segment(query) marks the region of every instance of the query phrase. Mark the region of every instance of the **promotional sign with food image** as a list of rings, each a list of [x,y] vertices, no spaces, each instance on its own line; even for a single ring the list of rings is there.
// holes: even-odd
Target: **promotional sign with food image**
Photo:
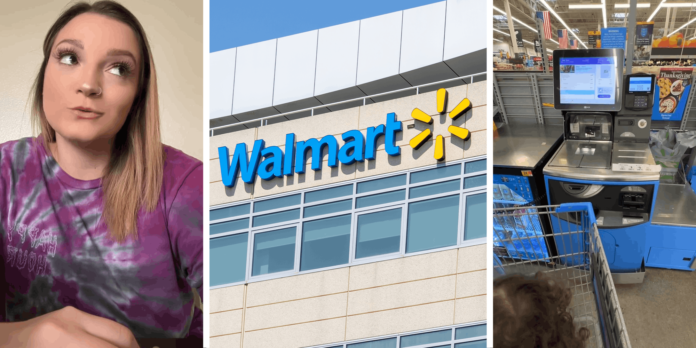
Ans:
[[[685,106],[689,94],[693,68],[662,68],[657,76],[655,98],[653,109],[652,120],[678,121],[682,119]]]

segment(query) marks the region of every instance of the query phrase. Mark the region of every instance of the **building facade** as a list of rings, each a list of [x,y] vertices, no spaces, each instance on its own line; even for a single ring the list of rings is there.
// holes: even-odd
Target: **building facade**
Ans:
[[[395,69],[393,76],[383,77],[382,89],[395,90],[391,82],[419,77],[426,87],[408,82],[406,91],[373,98],[361,91],[365,99],[335,106],[330,103],[355,98],[355,90],[362,91],[360,67],[377,58],[365,58],[347,87],[337,86],[328,100],[299,94],[281,102],[289,108],[317,107],[309,112],[238,125],[238,123],[284,112],[272,103],[236,106],[240,79],[222,97],[215,97],[220,108],[211,108],[211,126],[234,125],[210,137],[210,315],[210,347],[348,347],[352,348],[441,347],[486,347],[486,193],[487,93],[485,77],[485,40],[480,49],[450,47],[456,54],[445,60],[448,17],[476,1],[454,0],[378,17],[399,21],[399,28],[407,38],[409,18],[440,13],[439,55],[433,64],[416,67],[412,76]],[[322,29],[318,30],[315,84],[321,84]],[[479,68],[458,72],[452,67],[464,59],[469,62],[480,54]],[[282,74],[282,38],[277,40],[276,81]],[[358,27],[380,27],[369,19],[359,22]],[[450,73],[439,77],[432,74],[444,66]],[[274,91],[292,91],[275,82]],[[363,38],[364,30],[356,45],[364,48]],[[450,35],[451,42],[463,43]]]

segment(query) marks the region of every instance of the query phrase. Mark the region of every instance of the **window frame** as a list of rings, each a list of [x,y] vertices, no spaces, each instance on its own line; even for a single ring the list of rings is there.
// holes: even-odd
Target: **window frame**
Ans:
[[[249,205],[249,213],[210,221],[209,226],[221,223],[249,218],[247,228],[208,236],[207,243],[217,238],[243,233],[248,233],[247,267],[245,281],[210,286],[210,289],[215,289],[284,277],[329,270],[363,264],[442,251],[487,243],[487,237],[464,241],[466,210],[466,200],[468,196],[482,193],[487,195],[487,184],[464,190],[464,182],[466,178],[489,174],[486,169],[471,173],[466,173],[466,163],[489,159],[485,155],[460,160],[393,172],[325,185],[287,192],[266,197],[223,204],[212,207],[208,211],[234,206]],[[408,216],[410,203],[445,197],[459,195],[457,244],[438,248],[406,253],[406,241],[408,229]],[[304,222],[351,214],[349,258],[347,263],[323,268],[300,271],[301,245]],[[355,259],[357,237],[357,220],[360,215],[392,209],[401,206],[402,216],[399,252]],[[253,262],[253,248],[254,236],[258,233],[268,232],[292,226],[296,227],[295,258],[293,270],[252,276]],[[406,181],[404,185],[357,194],[358,183],[397,176],[406,174]],[[410,199],[410,189],[459,179],[459,189],[457,190]],[[456,175],[410,184],[412,174],[452,165],[460,165],[460,173]],[[405,196],[403,200],[360,208],[356,208],[358,198],[396,191],[405,190]],[[343,186],[352,185],[352,195],[344,195],[304,204],[306,193]],[[305,218],[305,208],[351,199],[351,209]],[[256,203],[294,195],[300,194],[300,204],[254,213],[254,207]],[[255,227],[253,226],[254,218],[265,215],[293,210],[299,208],[299,218]]]
[[[480,325],[488,325],[488,322],[484,320],[462,324],[458,324],[441,327],[420,330],[403,333],[394,334],[353,340],[305,347],[306,348],[347,348],[349,344],[363,343],[382,340],[392,338],[397,338],[396,343],[396,348],[401,348],[401,338],[406,336],[441,331],[449,329],[451,332],[451,337],[450,341],[435,343],[430,343],[422,345],[407,347],[410,348],[426,348],[437,347],[449,344],[451,348],[455,347],[456,344],[480,341],[487,341],[487,335],[456,340],[455,338],[456,330],[460,328],[477,326]]]

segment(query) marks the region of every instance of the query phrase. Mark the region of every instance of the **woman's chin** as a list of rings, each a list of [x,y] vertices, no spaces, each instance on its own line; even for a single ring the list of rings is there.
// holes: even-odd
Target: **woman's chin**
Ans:
[[[57,138],[61,138],[70,143],[78,146],[83,147],[102,146],[110,143],[109,140],[113,137],[100,133],[84,133],[74,132],[76,133],[61,134],[57,133]]]

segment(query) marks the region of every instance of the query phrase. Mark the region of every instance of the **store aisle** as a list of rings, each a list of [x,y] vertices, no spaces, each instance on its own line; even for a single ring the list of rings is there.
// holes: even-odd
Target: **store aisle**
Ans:
[[[647,268],[644,283],[637,285],[616,285],[617,292],[632,346],[636,348],[649,347],[691,347],[696,340],[696,327],[693,322],[693,315],[696,311],[696,303],[694,295],[694,288],[696,284],[696,273],[663,269]]]

